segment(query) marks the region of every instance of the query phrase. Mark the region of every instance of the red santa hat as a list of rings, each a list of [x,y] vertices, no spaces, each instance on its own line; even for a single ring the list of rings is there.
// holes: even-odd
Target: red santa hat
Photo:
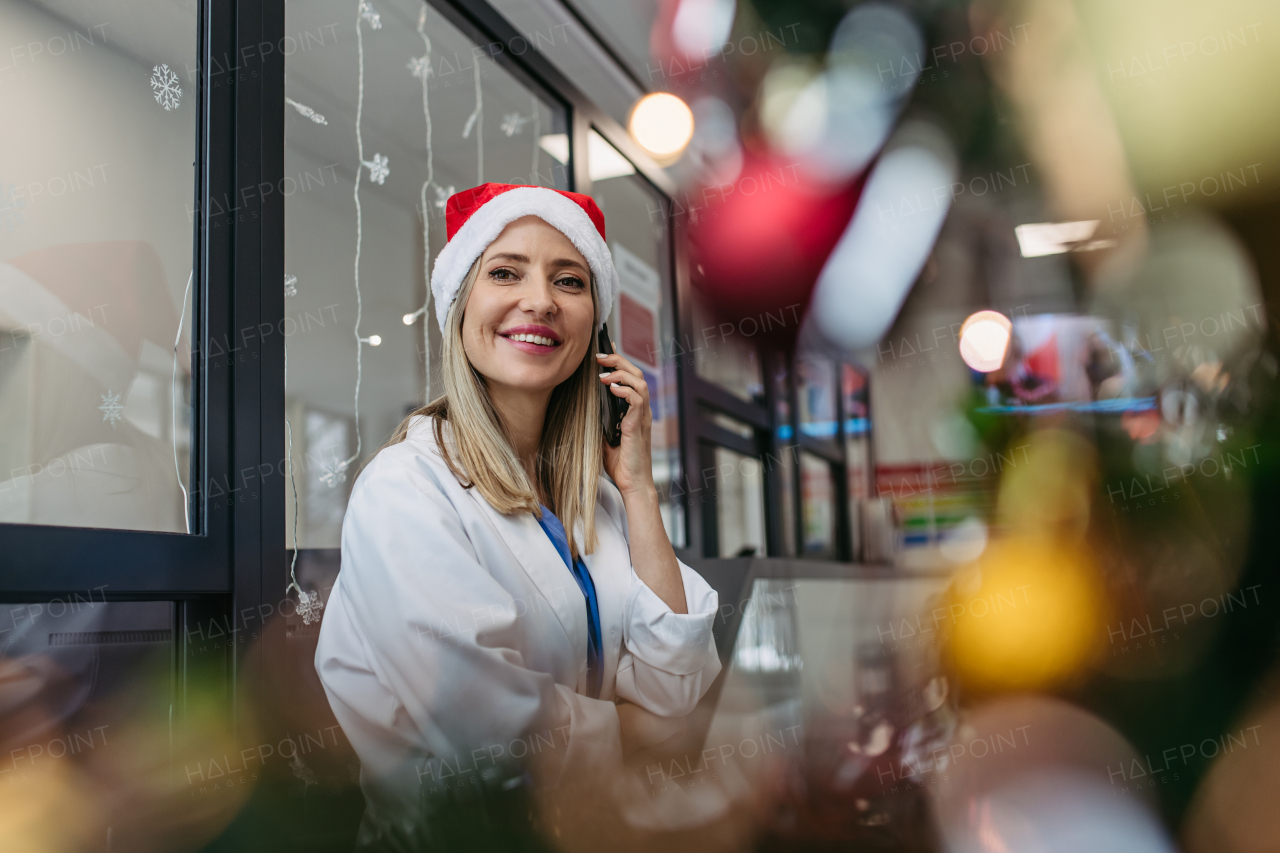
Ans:
[[[604,216],[594,200],[583,194],[534,186],[486,183],[451,195],[446,204],[447,242],[435,261],[430,282],[438,321],[443,332],[448,311],[473,263],[512,221],[528,215],[537,216],[567,236],[587,261],[595,281],[598,305],[597,327],[607,320],[620,285],[605,238]]]

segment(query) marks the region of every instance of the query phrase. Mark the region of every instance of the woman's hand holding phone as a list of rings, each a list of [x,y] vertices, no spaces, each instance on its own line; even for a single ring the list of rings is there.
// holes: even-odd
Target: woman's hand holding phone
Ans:
[[[617,447],[604,445],[604,462],[606,471],[624,497],[643,495],[656,491],[652,474],[651,445],[652,414],[649,402],[649,390],[640,369],[617,353],[609,354],[597,354],[597,362],[601,368],[600,381],[606,385],[608,392],[627,401],[629,407],[621,422],[621,441]]]

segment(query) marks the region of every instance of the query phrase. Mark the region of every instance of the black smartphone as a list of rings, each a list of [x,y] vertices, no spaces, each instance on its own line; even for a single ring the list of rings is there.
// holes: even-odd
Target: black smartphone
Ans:
[[[605,426],[605,436],[608,444],[613,447],[619,446],[621,438],[621,422],[629,409],[629,403],[612,392],[608,386],[603,386],[605,392],[608,396],[608,420]],[[598,334],[598,352],[608,355],[615,353],[607,328],[607,324],[603,324]]]

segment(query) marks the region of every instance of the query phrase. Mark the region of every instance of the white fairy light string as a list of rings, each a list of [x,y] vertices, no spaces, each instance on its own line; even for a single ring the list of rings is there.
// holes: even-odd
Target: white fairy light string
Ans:
[[[359,335],[362,316],[362,296],[359,274],[363,234],[362,211],[359,192],[364,168],[369,168],[371,180],[381,185],[389,173],[389,158],[375,152],[372,160],[365,160],[362,131],[365,65],[364,59],[362,22],[367,21],[372,29],[381,29],[380,17],[365,0],[359,0],[357,7],[356,32],[357,36],[358,70],[357,108],[355,124],[358,162],[353,191],[356,214],[356,248],[353,269],[353,278],[357,310],[353,333],[357,342],[356,359],[357,371],[353,405],[355,432],[357,441],[355,452],[349,457],[336,465],[329,486],[345,481],[345,472],[360,455],[362,448],[359,401],[362,378],[362,346],[372,340]]]
[[[320,599],[317,591],[304,591],[297,580],[296,569],[299,551],[298,536],[299,514],[299,502],[292,456],[292,435],[291,424],[286,411],[286,455],[289,479],[293,497],[294,513],[292,528],[293,552],[290,564],[290,582],[285,591],[287,595],[290,590],[297,590],[299,600],[296,611],[303,618],[304,626],[320,621],[325,604]],[[284,369],[287,385],[287,346],[285,347]]]
[[[324,125],[328,124],[326,118],[307,105],[302,104],[286,96],[285,99],[286,104],[293,107],[299,114],[310,119],[313,123]]]
[[[176,477],[183,495],[184,507],[184,519],[187,534],[191,533],[188,490],[183,482],[178,456],[176,424],[176,393],[175,388],[177,381],[177,352],[184,326],[186,306],[190,296],[194,272],[191,270],[185,289],[173,351],[173,361],[171,383],[171,439],[172,443]]]
[[[478,184],[484,183],[483,119],[483,108],[480,61],[478,57],[474,57],[473,62],[475,69],[475,107],[464,127],[463,138],[469,138],[471,132],[475,128],[477,136]]]
[[[423,347],[425,372],[424,385],[424,403],[431,403],[431,354],[428,309],[431,297],[430,280],[430,211],[427,199],[428,188],[434,181],[434,173],[431,117],[429,110],[429,83],[432,46],[426,31],[427,10],[425,4],[420,11],[417,30],[424,44],[425,53],[421,59],[421,81],[425,130],[425,141],[427,174],[420,191],[423,228],[423,264],[425,292],[424,303],[412,316],[415,321],[419,315],[423,318]]]
[[[540,137],[541,133],[539,105],[537,97],[531,95],[532,119],[533,123],[532,144],[532,161],[530,179],[530,183],[534,184],[538,184],[538,164],[540,145]]]

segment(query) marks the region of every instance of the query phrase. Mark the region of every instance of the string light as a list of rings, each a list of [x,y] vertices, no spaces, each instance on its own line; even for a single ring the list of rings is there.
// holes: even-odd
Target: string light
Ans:
[[[328,124],[326,118],[307,105],[302,104],[286,96],[285,103],[291,106],[301,115],[308,118],[314,123],[324,125]]]
[[[538,163],[540,147],[541,128],[539,104],[536,96],[531,95],[531,108],[533,124],[532,144],[532,160],[530,178],[530,183],[538,185]]]
[[[185,314],[187,303],[189,299],[195,270],[191,270],[184,293],[178,327],[173,348],[173,362],[171,382],[171,436],[175,466],[175,473],[183,496],[186,533],[191,534],[191,529],[188,492],[183,480],[178,458],[176,423],[177,352],[185,320]]]
[[[464,127],[463,138],[468,138],[474,128],[476,132],[478,169],[478,183],[484,183],[483,119],[483,107],[481,77],[481,66],[477,56],[474,61],[475,73],[474,81],[475,91],[475,106]]]
[[[422,100],[425,128],[425,144],[427,163],[427,174],[420,191],[423,228],[423,248],[424,304],[416,311],[403,317],[404,325],[412,325],[419,316],[427,315],[431,297],[430,278],[430,211],[427,198],[428,189],[434,181],[432,126],[429,104],[429,93],[428,78],[430,73],[432,45],[426,32],[427,8],[424,3],[419,15],[417,30],[424,44],[424,54],[421,58],[421,72]],[[423,325],[424,381],[424,402],[431,402],[431,355],[429,325],[424,321]]]
[[[362,125],[365,68],[362,21],[368,21],[372,29],[381,29],[380,18],[364,0],[357,3],[356,33],[358,62],[357,105],[355,127],[356,133],[358,166],[356,170],[353,195],[356,211],[356,248],[353,269],[353,281],[356,297],[356,318],[353,332],[357,343],[356,358],[357,371],[353,403],[356,450],[350,457],[337,463],[332,473],[334,484],[345,481],[345,473],[353,462],[358,459],[362,449],[362,438],[360,430],[360,406],[359,401],[362,378],[362,361],[363,345],[369,340],[360,336],[360,328],[362,317],[362,295],[359,273],[363,234],[362,208],[359,193],[364,167],[370,167],[371,180],[378,181],[378,171],[386,169],[388,159],[375,154],[373,162],[364,160]],[[385,180],[386,172],[382,171],[381,177]]]

